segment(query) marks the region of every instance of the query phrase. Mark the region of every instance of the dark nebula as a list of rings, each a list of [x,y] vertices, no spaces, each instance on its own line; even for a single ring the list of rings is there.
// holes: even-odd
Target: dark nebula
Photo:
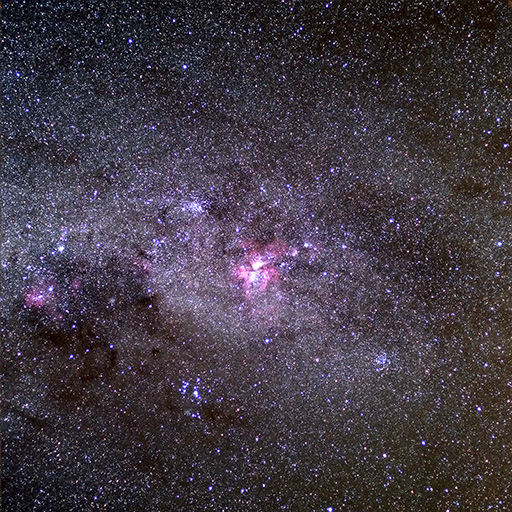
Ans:
[[[33,3],[17,0],[2,7],[2,510],[9,511],[361,511],[512,511],[512,191],[512,7],[506,0],[467,3],[399,1],[353,2],[185,2],[49,1]]]

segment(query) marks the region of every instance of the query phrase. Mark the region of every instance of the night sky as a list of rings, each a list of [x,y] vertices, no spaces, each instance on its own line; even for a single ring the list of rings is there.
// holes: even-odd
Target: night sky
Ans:
[[[2,511],[110,511],[512,511],[512,4],[505,0],[471,1],[175,1],[8,1],[2,11]]]

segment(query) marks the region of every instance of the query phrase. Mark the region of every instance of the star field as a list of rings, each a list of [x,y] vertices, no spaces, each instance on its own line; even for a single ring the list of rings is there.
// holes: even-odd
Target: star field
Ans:
[[[49,1],[32,4],[21,0],[3,6],[2,105],[2,509],[8,511],[177,511],[339,511],[511,510],[512,504],[512,180],[511,167],[512,7],[505,1],[476,2],[463,8],[451,2],[183,2]]]

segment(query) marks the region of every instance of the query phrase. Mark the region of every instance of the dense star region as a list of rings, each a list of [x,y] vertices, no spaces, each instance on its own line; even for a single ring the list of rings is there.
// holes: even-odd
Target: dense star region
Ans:
[[[473,2],[463,8],[450,2],[380,1],[173,2],[49,0],[32,4],[18,0],[3,6],[2,103],[2,511],[324,511],[512,511],[512,129],[512,7],[504,0]]]

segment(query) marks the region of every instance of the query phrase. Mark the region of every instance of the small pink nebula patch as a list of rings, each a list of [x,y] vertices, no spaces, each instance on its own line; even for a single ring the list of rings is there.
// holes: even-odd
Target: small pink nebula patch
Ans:
[[[55,301],[55,282],[52,280],[48,280],[29,287],[25,296],[25,304],[30,308],[37,309],[41,309],[50,305],[53,305]]]

